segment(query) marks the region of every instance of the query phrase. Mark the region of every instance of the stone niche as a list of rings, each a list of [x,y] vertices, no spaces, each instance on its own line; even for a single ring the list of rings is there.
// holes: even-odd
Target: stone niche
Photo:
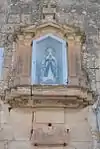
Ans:
[[[67,25],[63,25],[53,22],[49,22],[42,23],[38,25],[34,25],[26,27],[21,27],[20,32],[14,33],[14,46],[13,63],[13,67],[16,72],[13,77],[14,78],[13,82],[14,82],[13,88],[10,89],[10,95],[8,89],[6,92],[6,98],[13,100],[14,98],[16,102],[21,100],[21,102],[27,99],[27,102],[30,98],[31,93],[32,94],[31,98],[34,102],[30,106],[45,105],[55,106],[60,105],[71,107],[75,106],[76,107],[83,106],[83,107],[91,103],[92,103],[92,95],[89,89],[87,77],[86,73],[82,70],[82,45],[85,41],[85,37],[84,32],[80,31],[80,29],[72,26]],[[47,61],[50,60],[50,62]],[[28,105],[29,106],[29,102]]]
[[[86,80],[84,71],[83,73],[82,71],[81,64],[81,51],[82,43],[84,39],[84,33],[80,32],[81,31],[77,28],[68,26],[69,25],[61,25],[54,23],[42,23],[41,25],[37,26],[33,26],[21,28],[21,33],[18,33],[16,43],[16,49],[15,64],[14,64],[17,71],[15,78],[14,85],[33,84],[46,84],[46,85],[50,84],[63,85],[63,84],[74,85],[78,86],[81,85],[84,87],[86,87],[87,80]],[[44,69],[43,62],[43,61],[49,52],[50,54],[50,50],[51,48],[51,53],[55,61],[54,67],[52,68],[54,73],[53,76],[48,75],[49,78],[47,78],[46,69],[43,75],[42,70]]]
[[[68,48],[65,40],[61,39],[56,36],[55,36],[52,34],[48,34],[38,38],[40,39],[33,40],[32,53],[32,63],[31,76],[32,84],[53,85],[67,84],[68,76],[67,52]]]

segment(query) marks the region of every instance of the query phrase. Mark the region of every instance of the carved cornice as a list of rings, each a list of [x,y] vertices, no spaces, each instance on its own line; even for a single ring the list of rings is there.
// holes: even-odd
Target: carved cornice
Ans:
[[[63,86],[59,86],[54,88],[54,86],[33,86],[33,89],[31,93],[31,86],[23,87],[20,86],[6,91],[6,100],[10,101],[8,102],[12,104],[14,104],[14,102],[16,107],[16,102],[18,105],[23,106],[21,105],[26,106],[47,106],[47,107],[51,105],[52,106],[59,106],[59,105],[63,107],[77,107],[77,108],[81,106],[83,107],[88,105],[91,104],[92,104],[92,93],[88,92],[88,89],[76,87],[74,86],[67,87]],[[34,104],[32,105],[28,105],[28,101],[31,99],[33,102],[34,100]]]
[[[48,32],[50,27],[51,28],[53,29],[51,30],[57,30],[62,33],[65,38],[69,40],[75,40],[82,43],[82,45],[85,41],[86,37],[84,32],[80,30],[80,28],[66,24],[64,25],[53,22],[49,21],[51,22],[42,23],[37,25],[33,25],[26,27],[28,26],[21,26],[19,31],[18,31],[13,34],[13,38],[15,42],[16,40],[20,35],[24,37],[28,36],[29,37],[30,35],[30,38],[34,38],[37,33],[38,32],[44,30],[48,28]]]

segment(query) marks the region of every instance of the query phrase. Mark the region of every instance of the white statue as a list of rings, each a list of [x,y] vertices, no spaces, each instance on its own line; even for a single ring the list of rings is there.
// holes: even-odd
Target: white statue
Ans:
[[[51,48],[49,48],[45,51],[47,52],[47,56],[46,54],[45,57],[43,61],[42,62],[42,70],[41,68],[42,76],[42,82],[53,83],[57,82],[56,81],[57,73],[57,61],[55,57],[53,55],[53,49]]]

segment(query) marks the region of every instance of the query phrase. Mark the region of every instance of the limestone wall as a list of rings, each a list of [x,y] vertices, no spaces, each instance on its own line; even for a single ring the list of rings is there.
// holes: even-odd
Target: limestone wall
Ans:
[[[34,147],[31,145],[31,141],[29,141],[30,137],[30,133],[32,126],[32,115],[32,111],[27,109],[22,110],[16,109],[11,110],[10,115],[8,112],[8,105],[5,104],[4,106],[2,103],[2,112],[0,112],[0,129],[1,127],[0,134],[0,149],[23,149],[31,149]],[[85,149],[92,149],[92,138],[90,128],[90,126],[88,122],[88,108],[86,108],[82,110],[70,110],[65,109],[65,113],[60,110],[58,108],[58,117],[57,114],[57,109],[56,112],[56,118],[53,117],[53,124],[56,119],[57,121],[57,116],[59,120],[55,125],[58,125],[60,122],[60,125],[64,124],[66,127],[67,128],[69,128],[69,134],[68,147],[65,148],[72,149]],[[51,121],[50,120],[50,114],[48,118],[48,111],[47,113],[45,112],[45,119],[46,120],[48,119],[50,121],[46,121],[47,122]],[[55,110],[52,110],[52,116],[55,116]],[[43,121],[42,117],[44,116],[44,115],[41,115],[43,112],[40,115],[41,121]],[[38,127],[43,126],[43,123],[41,124],[38,123]],[[37,120],[39,122],[39,116]],[[35,129],[35,125],[33,125],[34,126],[33,129]],[[42,149],[41,145],[40,147],[37,147]],[[57,148],[61,148],[63,147],[59,147]],[[59,115],[59,110],[60,112],[60,114]],[[45,126],[44,129],[46,128]]]

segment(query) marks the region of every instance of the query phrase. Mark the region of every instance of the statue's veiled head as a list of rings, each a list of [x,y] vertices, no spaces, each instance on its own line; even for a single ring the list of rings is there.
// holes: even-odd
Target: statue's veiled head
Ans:
[[[47,48],[46,50],[46,54],[47,56],[52,57],[54,55],[55,51],[55,50],[51,48]]]
[[[48,53],[52,53],[53,51],[53,49],[51,48],[49,48],[47,49]]]

